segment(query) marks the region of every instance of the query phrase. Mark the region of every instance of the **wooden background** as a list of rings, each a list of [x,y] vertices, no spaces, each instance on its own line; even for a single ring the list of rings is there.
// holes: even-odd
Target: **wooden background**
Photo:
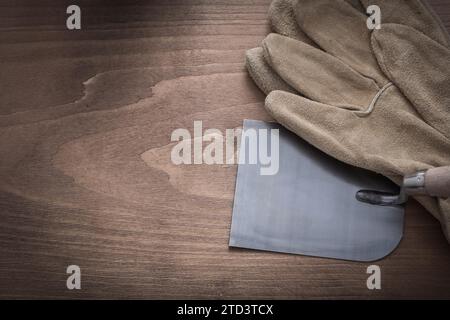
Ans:
[[[267,15],[269,0],[159,1],[4,1],[0,2],[0,298],[450,298],[450,251],[437,222],[414,201],[407,206],[405,237],[397,251],[378,263],[382,269],[382,291],[369,291],[366,287],[366,264],[228,248],[236,166],[173,166],[170,160],[170,135],[175,128],[192,128],[194,120],[203,120],[204,128],[239,128],[244,118],[270,120],[263,109],[263,97],[248,77],[243,64],[245,50],[257,46],[268,32]],[[82,7],[82,31],[65,30],[66,7],[74,2]],[[78,264],[82,271],[82,290],[66,290],[66,266]],[[445,0],[432,0],[431,4],[450,28],[450,3]]]

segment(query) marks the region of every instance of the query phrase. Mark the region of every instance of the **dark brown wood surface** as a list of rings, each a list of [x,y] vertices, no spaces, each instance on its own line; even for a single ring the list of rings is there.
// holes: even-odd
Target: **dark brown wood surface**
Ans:
[[[257,46],[268,32],[267,15],[269,0],[161,1],[10,1],[0,2],[0,298],[408,298],[450,298],[450,250],[437,221],[414,201],[407,206],[404,240],[393,254],[377,263],[382,268],[382,291],[369,291],[366,286],[368,264],[228,248],[236,166],[174,166],[170,160],[170,135],[175,128],[192,128],[194,120],[203,120],[204,128],[239,128],[244,118],[270,120],[263,108],[263,96],[248,77],[243,64],[245,50]],[[66,31],[66,7],[73,2],[82,7],[82,31]],[[66,290],[66,266],[80,265],[82,273],[82,290]],[[432,5],[450,29],[450,1],[432,0]]]

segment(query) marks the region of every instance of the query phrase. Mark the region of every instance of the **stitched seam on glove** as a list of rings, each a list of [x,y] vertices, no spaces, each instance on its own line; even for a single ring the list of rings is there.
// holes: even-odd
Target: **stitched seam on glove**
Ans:
[[[354,111],[354,113],[360,117],[366,117],[370,115],[373,111],[376,104],[380,98],[383,93],[390,87],[394,85],[392,84],[394,83],[390,82],[389,83],[379,90],[372,100],[370,104],[366,110],[362,111]]]

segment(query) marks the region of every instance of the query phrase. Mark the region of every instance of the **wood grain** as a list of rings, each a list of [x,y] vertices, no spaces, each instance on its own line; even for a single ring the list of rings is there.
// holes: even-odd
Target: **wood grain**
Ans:
[[[228,241],[236,170],[236,166],[174,166],[170,161],[170,135],[175,128],[192,128],[194,120],[202,120],[205,128],[226,129],[240,127],[244,118],[270,120],[263,108],[263,96],[248,77],[243,64],[244,50],[257,46],[269,30],[267,23],[268,0],[200,1],[115,1],[76,1],[82,7],[83,29],[79,32],[65,30],[67,1],[46,0],[38,2],[13,0],[0,3],[0,298],[364,298],[450,298],[450,252],[438,223],[414,201],[408,205],[404,240],[393,254],[378,263],[382,269],[382,291],[369,291],[366,287],[366,264],[228,248]],[[82,271],[82,290],[66,290],[66,266],[78,264]],[[444,0],[429,1],[450,28],[450,4]]]

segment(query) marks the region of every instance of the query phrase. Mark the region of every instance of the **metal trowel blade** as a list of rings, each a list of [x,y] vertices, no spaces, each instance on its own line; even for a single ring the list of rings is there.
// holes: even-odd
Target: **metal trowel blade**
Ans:
[[[395,249],[403,236],[404,206],[378,206],[358,201],[355,196],[359,190],[377,190],[394,194],[399,192],[399,188],[386,178],[374,173],[347,165],[328,156],[277,124],[250,120],[245,120],[242,135],[229,245],[235,247],[358,261],[373,261],[383,258]],[[249,160],[250,148],[258,148],[256,155],[278,151],[270,143],[270,131],[279,129],[278,158],[278,170],[276,174],[261,174],[261,168],[267,167],[267,156],[263,165],[259,155],[256,163]],[[261,138],[265,135],[257,135],[258,143],[249,143],[248,130],[260,132],[268,129],[267,141]]]

